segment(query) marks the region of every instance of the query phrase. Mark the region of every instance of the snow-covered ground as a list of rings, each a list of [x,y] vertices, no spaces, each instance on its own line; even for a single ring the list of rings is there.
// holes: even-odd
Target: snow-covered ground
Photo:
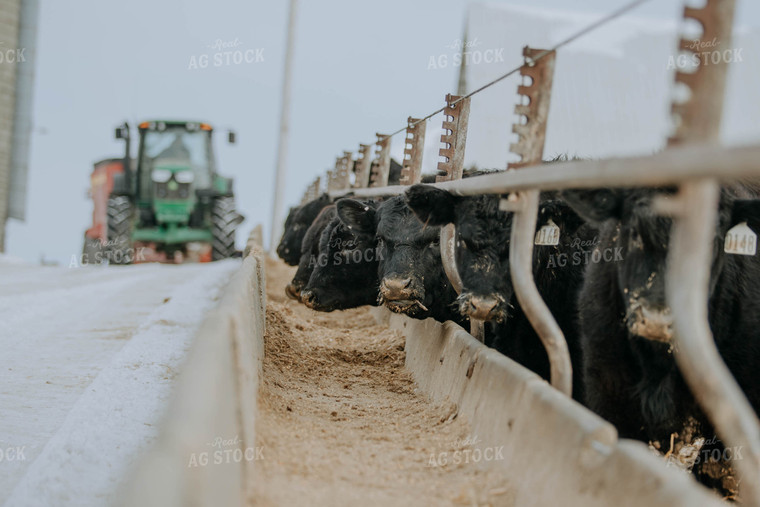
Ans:
[[[102,505],[111,503],[121,481],[142,450],[153,441],[175,378],[196,331],[206,312],[215,305],[220,291],[239,264],[236,260],[203,265],[145,265],[111,268],[100,267],[68,269],[0,262],[0,454],[0,504],[8,506],[35,505]]]

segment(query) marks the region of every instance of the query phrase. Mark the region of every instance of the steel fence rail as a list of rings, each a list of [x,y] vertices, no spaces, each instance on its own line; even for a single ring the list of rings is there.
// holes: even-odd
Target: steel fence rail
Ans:
[[[617,187],[624,188],[650,186],[673,186],[685,181],[714,178],[724,182],[748,178],[760,178],[760,143],[735,147],[705,146],[687,146],[670,148],[652,156],[616,158],[598,160],[557,162],[550,164],[533,166],[528,170],[508,171],[477,176],[461,180],[430,184],[435,187],[449,191],[456,195],[505,194],[522,190],[558,190],[575,188]],[[328,193],[332,199],[348,196],[364,198],[401,195],[410,187],[398,185],[379,188],[348,189]]]

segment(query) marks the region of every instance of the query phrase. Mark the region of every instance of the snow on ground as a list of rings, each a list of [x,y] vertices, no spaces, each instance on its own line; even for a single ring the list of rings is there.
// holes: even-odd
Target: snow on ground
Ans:
[[[28,263],[25,260],[17,257],[10,256],[6,254],[0,253],[0,265],[4,264],[19,265]]]
[[[0,450],[15,449],[0,462],[0,503],[6,499],[5,506],[42,505],[100,505],[111,503],[121,481],[137,457],[156,438],[159,423],[177,371],[206,312],[215,305],[219,292],[240,263],[228,261],[207,265],[146,265],[112,268],[65,269],[0,264]]]

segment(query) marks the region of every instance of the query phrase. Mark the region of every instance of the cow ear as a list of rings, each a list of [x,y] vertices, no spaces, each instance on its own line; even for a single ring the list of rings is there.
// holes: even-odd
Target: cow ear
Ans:
[[[743,200],[735,200],[732,207],[732,220],[730,226],[736,225],[742,222],[747,222],[747,225],[757,233],[760,232],[760,199],[751,199]]]
[[[553,199],[540,205],[538,214],[537,227],[539,227],[543,224],[547,223],[549,219],[561,227],[563,235],[574,234],[586,221],[567,203],[559,199]]]
[[[597,189],[593,190],[566,190],[561,192],[561,197],[585,220],[589,222],[599,224],[610,219],[620,219],[622,215],[623,201],[624,197],[621,191],[613,189]]]
[[[444,190],[429,186],[417,184],[411,187],[405,194],[407,204],[413,211],[420,221],[429,225],[436,226],[441,226],[455,221],[455,207],[459,198]]]
[[[353,231],[361,233],[374,234],[375,230],[375,216],[376,212],[374,207],[356,200],[343,198],[337,201],[336,206],[338,215],[342,222]]]

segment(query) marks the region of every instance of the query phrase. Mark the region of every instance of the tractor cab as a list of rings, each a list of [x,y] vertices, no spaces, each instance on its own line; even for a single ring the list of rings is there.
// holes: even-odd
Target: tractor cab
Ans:
[[[137,189],[138,199],[147,201],[157,199],[186,198],[190,196],[191,187],[202,189],[211,187],[215,173],[211,127],[204,123],[145,122],[139,125],[140,145],[137,168]]]

